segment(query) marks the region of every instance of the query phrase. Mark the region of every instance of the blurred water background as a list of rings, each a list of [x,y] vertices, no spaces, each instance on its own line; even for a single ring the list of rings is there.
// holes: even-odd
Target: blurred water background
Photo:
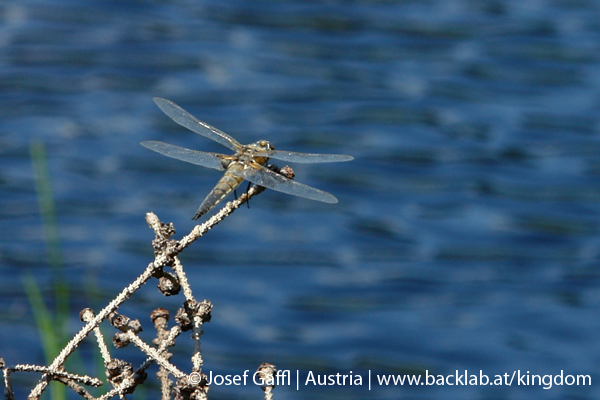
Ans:
[[[290,1],[261,0],[75,1],[5,1],[0,4],[0,354],[8,364],[45,362],[21,277],[33,273],[51,302],[52,283],[29,150],[32,141],[46,145],[66,278],[71,288],[71,332],[79,330],[78,311],[86,305],[98,310],[152,261],[151,234],[143,218],[148,210],[176,226],[178,238],[194,227],[190,217],[220,176],[218,172],[162,157],[139,146],[141,140],[160,140],[189,148],[226,153],[227,149],[177,126],[152,103],[154,95],[171,99],[199,118],[248,143],[265,138],[282,150],[351,154],[353,163],[294,166],[297,180],[333,193],[340,201],[334,206],[266,191],[184,252],[182,257],[197,298],[214,302],[213,318],[202,337],[206,371],[239,374],[266,361],[284,369],[332,373],[418,373],[453,374],[466,369],[471,373],[589,374],[596,383],[600,364],[600,2],[591,0],[422,0]],[[470,399],[596,399],[600,394],[598,386],[458,386],[380,387],[277,387],[275,398]],[[182,298],[161,298],[151,283],[121,308],[124,313],[141,318],[149,338],[153,329],[146,315],[158,305],[175,310]],[[262,398],[262,391],[254,387],[212,387],[210,398]],[[189,367],[190,342],[186,333],[176,348],[179,363]],[[21,375],[15,383],[21,396],[38,377]],[[132,398],[158,397],[156,384]]]

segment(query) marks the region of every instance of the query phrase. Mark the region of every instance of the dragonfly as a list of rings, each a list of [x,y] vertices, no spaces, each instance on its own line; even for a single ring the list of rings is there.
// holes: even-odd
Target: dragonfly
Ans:
[[[141,145],[162,155],[197,165],[226,172],[203,201],[192,219],[196,220],[208,212],[233,191],[245,180],[257,185],[288,194],[322,202],[334,204],[338,202],[337,198],[327,192],[295,181],[275,172],[266,166],[270,158],[288,162],[307,163],[317,163],[344,162],[353,160],[353,156],[337,154],[321,154],[303,153],[280,150],[275,150],[272,144],[264,139],[244,146],[230,135],[199,120],[170,100],[159,98],[153,98],[156,105],[176,123],[194,132],[212,140],[234,151],[234,155],[227,155],[194,150],[158,141],[142,141]]]

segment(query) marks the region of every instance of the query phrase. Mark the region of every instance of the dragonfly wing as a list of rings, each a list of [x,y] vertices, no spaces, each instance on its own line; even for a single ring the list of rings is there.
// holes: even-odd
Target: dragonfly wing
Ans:
[[[263,155],[272,158],[288,162],[307,163],[317,163],[340,162],[350,161],[353,160],[353,156],[338,154],[321,154],[303,153],[279,150],[272,150],[263,154],[261,152],[257,155]]]
[[[226,169],[219,154],[198,151],[185,148],[158,141],[144,141],[139,144],[147,148],[163,155],[193,164],[215,169],[222,171]]]
[[[235,151],[239,150],[242,146],[239,142],[229,135],[222,131],[210,125],[199,120],[173,102],[162,98],[154,98],[153,100],[161,110],[178,124],[192,131],[217,142]]]
[[[289,179],[262,166],[257,163],[254,163],[238,172],[243,178],[253,183],[261,186],[288,194],[328,203],[338,203],[337,198],[326,192],[303,184]]]

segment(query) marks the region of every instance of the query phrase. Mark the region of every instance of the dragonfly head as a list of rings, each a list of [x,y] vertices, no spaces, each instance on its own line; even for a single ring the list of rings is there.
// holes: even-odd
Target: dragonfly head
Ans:
[[[267,151],[274,150],[274,146],[269,142],[265,140],[259,140],[251,145],[255,151]]]

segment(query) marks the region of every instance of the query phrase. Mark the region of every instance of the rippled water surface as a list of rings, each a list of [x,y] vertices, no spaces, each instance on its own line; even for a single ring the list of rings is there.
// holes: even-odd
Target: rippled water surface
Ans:
[[[600,2],[591,0],[463,1],[94,1],[5,1],[0,7],[0,354],[8,364],[45,362],[22,281],[29,274],[35,277],[51,305],[53,278],[67,281],[71,289],[73,333],[81,326],[76,314],[87,305],[97,310],[140,273],[153,258],[152,234],[143,217],[152,210],[164,221],[174,223],[180,238],[194,227],[191,217],[221,173],[166,158],[139,146],[141,140],[159,140],[199,150],[227,153],[226,149],[175,124],[152,103],[154,95],[171,99],[199,118],[248,143],[267,138],[279,149],[354,155],[351,163],[294,166],[297,180],[335,194],[340,202],[331,206],[267,190],[186,250],[181,257],[198,300],[209,299],[214,303],[213,320],[204,327],[203,350],[206,371],[235,374],[268,361],[284,369],[324,373],[455,374],[457,370],[488,374],[589,374],[593,386],[489,386],[349,387],[276,387],[279,398],[468,399],[596,399],[600,394],[594,385],[600,363]],[[45,147],[55,204],[64,268],[62,279],[50,268],[30,152],[32,142]],[[121,310],[140,319],[151,336],[148,313],[158,305],[175,310],[182,297],[163,299],[150,283]],[[210,398],[261,398],[258,387],[211,387]],[[175,351],[183,370],[192,344],[185,336]],[[37,376],[21,376],[15,383],[21,396]],[[150,386],[146,395],[159,396]]]

